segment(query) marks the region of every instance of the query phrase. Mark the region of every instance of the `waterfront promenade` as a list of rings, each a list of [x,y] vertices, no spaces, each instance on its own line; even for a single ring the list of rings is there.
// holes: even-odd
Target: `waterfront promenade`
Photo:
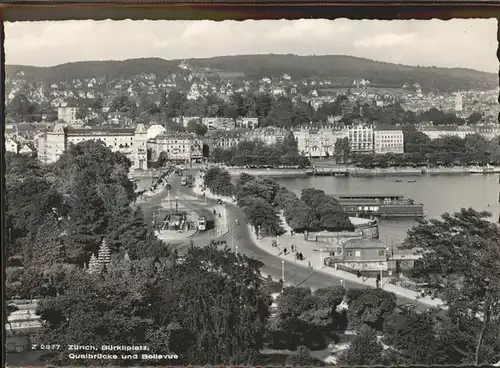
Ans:
[[[305,241],[303,235],[299,234],[291,236],[288,225],[283,224],[287,232],[277,239],[278,247],[273,247],[272,242],[277,238],[267,237],[259,239],[255,231],[252,226],[248,225],[248,229],[252,242],[260,249],[264,251],[271,256],[282,260],[288,263],[292,262],[298,266],[305,269],[309,268],[309,261],[312,269],[335,278],[339,278],[352,284],[356,284],[360,287],[376,287],[376,278],[359,278],[355,275],[348,272],[324,266],[322,253],[319,248],[319,243]],[[405,299],[425,305],[428,307],[443,307],[443,302],[439,299],[433,299],[427,296],[422,298],[418,292],[388,283],[388,278],[384,278],[381,284],[383,289],[393,293]],[[283,254],[283,248],[291,249],[292,244],[296,245],[298,249],[304,256],[304,261],[296,260],[294,253]],[[207,190],[205,194],[207,198],[216,199],[220,199],[224,202],[234,204],[233,198],[217,196],[211,193]],[[197,175],[193,189],[198,195],[202,195],[202,179]]]
[[[387,176],[411,176],[434,175],[467,175],[471,174],[468,167],[455,167],[425,168],[376,168],[372,169],[355,167],[315,165],[319,175],[325,175],[326,170],[339,173],[348,172],[347,176],[358,177]],[[258,168],[228,167],[220,166],[229,172],[231,176],[235,177],[244,172],[256,176],[279,177],[306,177],[311,176],[312,169],[278,168],[268,168],[270,169]],[[344,175],[335,175],[339,177]]]

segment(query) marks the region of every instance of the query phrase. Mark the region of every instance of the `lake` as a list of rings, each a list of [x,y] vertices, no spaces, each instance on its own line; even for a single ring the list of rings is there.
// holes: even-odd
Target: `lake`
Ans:
[[[499,176],[495,174],[487,175],[429,175],[417,177],[415,183],[407,183],[408,178],[401,177],[402,182],[394,182],[398,177],[373,177],[369,178],[355,177],[340,178],[336,177],[279,178],[275,180],[299,196],[302,189],[311,188],[319,189],[330,195],[341,194],[398,194],[412,199],[417,203],[424,203],[425,216],[433,218],[438,217],[443,213],[459,211],[461,207],[471,207],[478,211],[485,210],[493,213],[493,220],[497,220],[500,212],[499,193],[500,189]],[[405,239],[407,230],[417,222],[403,219],[391,220],[381,219],[379,223],[380,240],[388,244],[398,245]]]

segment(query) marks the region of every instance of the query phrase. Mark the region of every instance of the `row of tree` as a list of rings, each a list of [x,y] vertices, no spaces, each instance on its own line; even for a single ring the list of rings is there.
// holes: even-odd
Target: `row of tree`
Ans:
[[[272,145],[267,145],[259,140],[241,141],[235,146],[228,149],[215,148],[212,154],[212,160],[217,163],[221,163],[230,166],[274,167],[284,166],[291,167],[298,167],[303,168],[310,165],[309,159],[300,155],[297,147],[297,143],[291,130],[283,141]]]
[[[468,135],[463,139],[456,136],[446,136],[432,140],[426,135],[421,132],[415,131],[405,131],[405,154],[355,154],[351,155],[351,162],[357,166],[367,168],[382,167],[431,166],[477,165],[484,165],[491,164],[496,165],[500,164],[500,147],[498,144],[498,139],[487,139],[478,134]]]
[[[324,191],[312,188],[304,189],[302,191],[300,200],[294,193],[281,186],[273,201],[277,207],[282,211],[288,225],[296,232],[313,231],[350,231],[354,230],[353,226],[339,202],[333,197],[324,193]]]

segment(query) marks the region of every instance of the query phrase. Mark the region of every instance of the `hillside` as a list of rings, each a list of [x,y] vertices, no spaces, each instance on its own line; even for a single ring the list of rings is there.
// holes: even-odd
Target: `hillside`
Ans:
[[[131,59],[123,61],[88,61],[68,63],[50,67],[39,67],[16,65],[6,65],[6,77],[13,77],[19,72],[24,71],[24,79],[29,82],[36,82],[40,81],[45,83],[62,82],[69,82],[76,78],[77,79],[106,78],[106,80],[121,79],[129,79],[136,75],[143,73],[155,73],[158,78],[165,78],[171,73],[176,71],[178,63],[158,58],[145,58],[143,59]]]
[[[242,72],[249,76],[257,77],[262,76],[276,77],[286,73],[290,74],[294,78],[326,77],[340,81],[364,78],[375,84],[401,86],[405,83],[419,82],[424,89],[435,89],[449,91],[459,89],[492,89],[498,87],[498,76],[492,73],[487,73],[469,69],[455,68],[420,67],[400,65],[360,58],[340,55],[315,56],[278,55],[240,55],[188,60],[192,66],[215,68],[230,71]]]
[[[498,76],[492,73],[487,73],[469,69],[455,68],[420,67],[399,65],[348,56],[333,55],[318,56],[272,55],[252,55],[226,56],[202,59],[191,59],[187,61],[194,68],[209,68],[224,71],[227,75],[244,73],[247,78],[255,79],[266,76],[277,77],[285,73],[290,74],[294,80],[305,78],[327,78],[338,83],[352,83],[352,80],[364,78],[375,84],[400,87],[405,83],[419,82],[424,90],[454,91],[458,89],[466,90],[473,89],[495,89],[498,85]],[[69,81],[75,78],[85,79],[95,77],[104,77],[109,80],[117,78],[128,79],[143,72],[156,74],[157,78],[162,79],[172,73],[180,70],[178,66],[181,60],[167,60],[156,58],[146,58],[121,61],[98,61],[69,63],[47,68],[15,65],[6,65],[6,75],[12,78],[18,71],[24,71],[26,81],[31,82],[41,81],[48,83],[62,81]]]

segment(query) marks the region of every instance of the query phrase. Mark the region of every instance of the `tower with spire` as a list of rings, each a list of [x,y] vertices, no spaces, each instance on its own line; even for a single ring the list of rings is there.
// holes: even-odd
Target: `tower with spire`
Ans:
[[[455,110],[456,112],[460,112],[463,111],[463,101],[462,96],[459,90],[458,91],[456,94],[455,103]]]

